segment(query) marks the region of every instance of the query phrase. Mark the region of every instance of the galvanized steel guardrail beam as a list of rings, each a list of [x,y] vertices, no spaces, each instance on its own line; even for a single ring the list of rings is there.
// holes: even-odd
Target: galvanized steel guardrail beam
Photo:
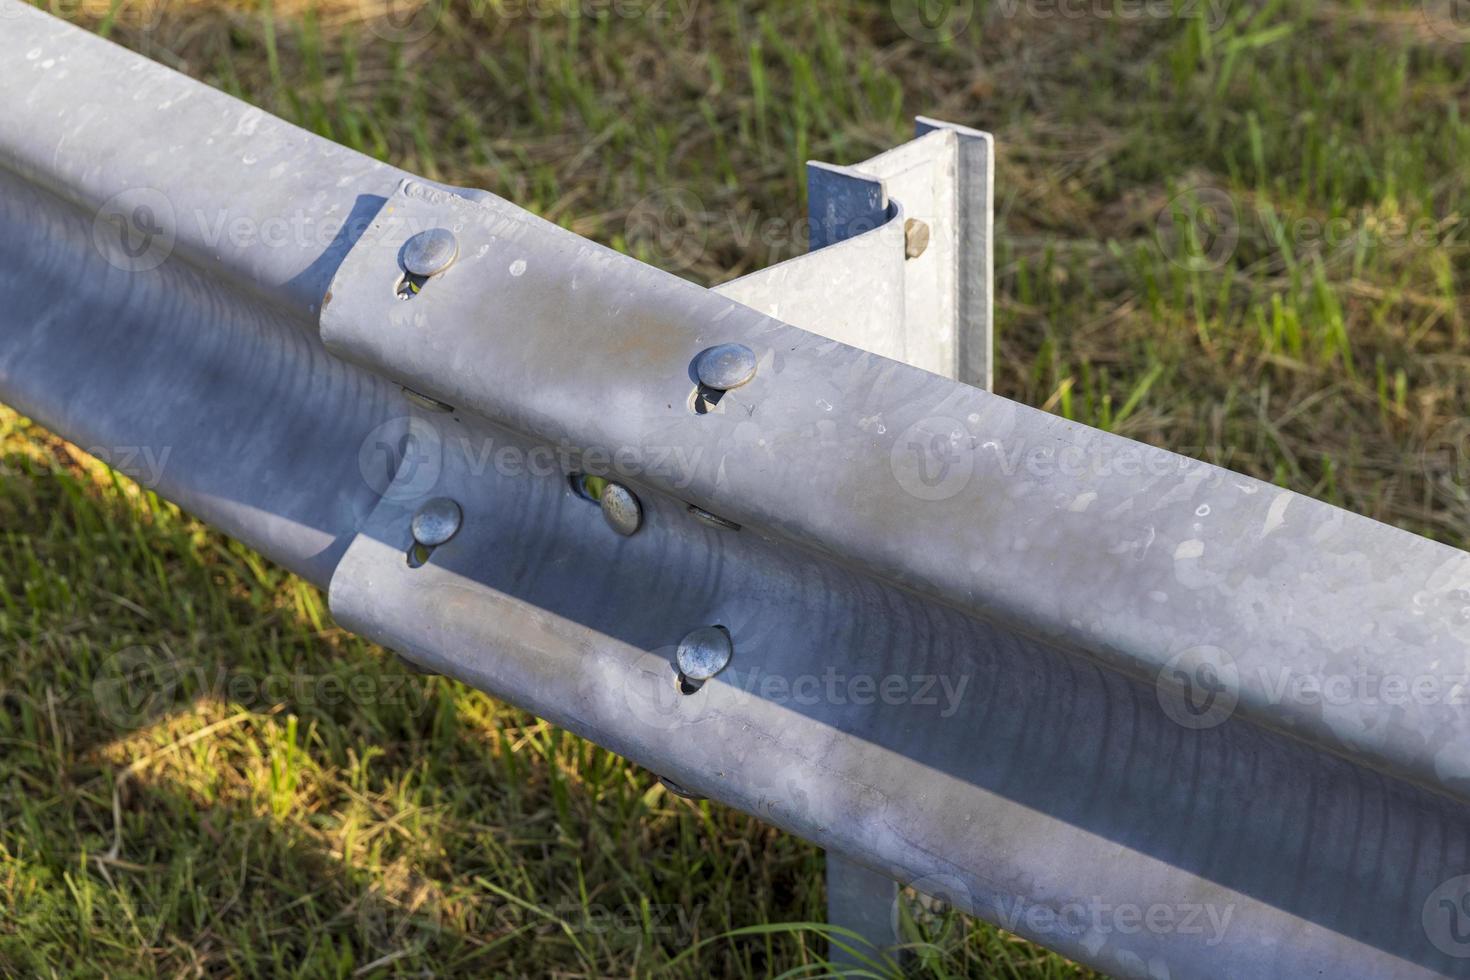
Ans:
[[[685,789],[735,806],[1079,960],[1125,976],[1470,975],[1470,555],[1267,484],[1045,414],[968,385],[798,328],[781,315],[842,335],[983,384],[988,374],[988,228],[958,211],[929,267],[903,263],[918,243],[901,232],[908,153],[949,166],[965,200],[991,179],[984,135],[940,127],[865,173],[834,170],[809,262],[709,291],[582,239],[489,194],[438,186],[330,143],[12,0],[0,0],[0,55],[9,94],[0,122],[0,397],[83,447],[151,449],[116,462],[189,510],[323,588],[341,624],[624,754]],[[890,271],[825,294],[849,261]],[[583,475],[614,483],[622,495],[593,506]],[[692,652],[680,640],[716,625],[727,639]],[[424,248],[423,232],[449,232],[453,257]],[[413,518],[446,497],[437,529]],[[879,216],[860,236],[843,216]],[[701,359],[723,344],[736,354],[715,365]]]

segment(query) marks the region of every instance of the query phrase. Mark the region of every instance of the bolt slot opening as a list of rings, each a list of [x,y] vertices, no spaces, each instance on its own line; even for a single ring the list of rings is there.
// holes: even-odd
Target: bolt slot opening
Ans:
[[[687,696],[697,693],[703,686],[705,682],[691,678],[686,675],[681,671],[676,671],[676,685],[680,694]]]
[[[657,777],[666,790],[678,797],[688,800],[697,801],[706,799],[706,797],[696,793],[663,776]]]
[[[600,504],[608,482],[605,478],[579,473],[571,473],[569,477],[569,483],[573,492],[581,498],[590,502]]]
[[[742,527],[737,523],[716,515],[693,504],[687,504],[687,512],[701,523],[709,527],[725,530],[739,531]]]
[[[690,407],[694,414],[702,415],[723,410],[718,407],[726,392],[725,390],[710,388],[702,384],[695,387],[690,397]]]
[[[407,564],[411,568],[419,568],[426,564],[434,549],[415,541],[408,549],[406,555]]]
[[[394,291],[400,300],[409,300],[415,297],[419,293],[430,277],[405,272],[399,279]]]

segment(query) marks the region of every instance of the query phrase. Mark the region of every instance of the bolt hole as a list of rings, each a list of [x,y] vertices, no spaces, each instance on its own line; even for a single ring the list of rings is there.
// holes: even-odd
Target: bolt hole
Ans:
[[[400,300],[409,300],[417,296],[429,277],[406,272],[399,280],[395,288],[395,293]]]
[[[608,482],[605,478],[579,473],[569,474],[569,483],[573,492],[578,496],[590,502],[600,504]]]
[[[666,790],[678,797],[692,801],[699,801],[707,798],[702,795],[698,794],[663,776],[657,777]]]
[[[715,412],[721,412],[720,402],[727,392],[723,390],[710,388],[703,385],[698,385],[691,394],[689,402],[691,410],[695,415],[703,415]]]
[[[677,671],[677,687],[681,695],[687,696],[697,693],[703,686],[705,682],[688,677],[681,671]]]
[[[408,566],[415,569],[424,566],[428,561],[433,549],[415,541],[407,550],[406,557]]]

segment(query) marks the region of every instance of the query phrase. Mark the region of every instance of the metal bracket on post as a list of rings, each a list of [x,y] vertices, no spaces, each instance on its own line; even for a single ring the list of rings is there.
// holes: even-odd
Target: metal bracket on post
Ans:
[[[807,330],[990,390],[993,374],[993,139],[990,134],[919,116],[915,139],[854,166],[808,163],[809,253],[716,287],[715,291]],[[878,954],[899,946],[897,881],[830,851],[827,855],[828,923],[862,935]],[[856,965],[861,961],[833,942],[829,956],[835,964]]]
[[[801,328],[988,390],[992,380],[994,144],[990,134],[920,116],[915,139],[853,166],[808,163],[809,253],[718,286],[715,291]]]

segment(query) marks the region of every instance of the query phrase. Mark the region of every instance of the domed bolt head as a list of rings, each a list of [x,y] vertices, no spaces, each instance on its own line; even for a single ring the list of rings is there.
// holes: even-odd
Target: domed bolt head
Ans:
[[[608,482],[604,488],[600,501],[602,513],[609,526],[618,533],[624,536],[630,536],[638,531],[642,522],[642,509],[638,498],[627,488],[619,484]]]
[[[709,626],[695,629],[683,638],[677,647],[676,656],[678,668],[686,678],[701,683],[714,677],[728,665],[733,655],[733,645],[730,635],[724,628],[717,626]]]
[[[434,229],[416,234],[404,245],[403,260],[405,269],[411,274],[424,277],[431,277],[448,269],[457,259],[459,250],[456,235],[445,229]]]
[[[696,359],[695,372],[700,384],[708,388],[723,391],[738,387],[748,382],[755,375],[757,363],[756,357],[752,350],[744,345],[735,343],[727,343],[712,347],[700,353]]]
[[[411,530],[414,541],[423,547],[432,548],[445,544],[459,531],[462,521],[462,512],[460,506],[452,499],[441,497],[432,499],[421,506],[412,519]]]

